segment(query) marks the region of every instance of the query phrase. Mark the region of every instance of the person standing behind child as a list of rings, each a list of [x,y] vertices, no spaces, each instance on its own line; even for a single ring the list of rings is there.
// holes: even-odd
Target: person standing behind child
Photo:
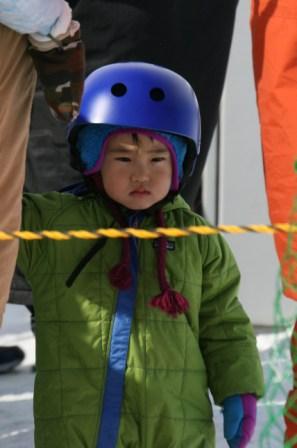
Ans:
[[[256,401],[263,393],[263,375],[252,326],[237,297],[240,274],[230,249],[220,234],[173,239],[163,237],[153,240],[138,240],[134,238],[89,240],[77,239],[62,242],[46,239],[30,242],[21,240],[18,265],[32,287],[36,317],[36,377],[34,398],[35,448],[57,448],[68,446],[75,448],[179,447],[198,448],[215,446],[215,434],[208,387],[216,404],[222,406],[224,418],[224,435],[230,447],[246,447],[253,434],[256,421]],[[95,71],[87,78],[79,114],[70,124],[69,139],[73,165],[83,174],[87,190],[79,195],[66,193],[26,194],[24,198],[22,229],[57,230],[138,227],[149,229],[156,227],[183,227],[206,224],[205,220],[193,212],[179,194],[192,171],[199,151],[200,137],[200,112],[194,91],[183,77],[165,68],[147,63],[130,62],[111,64]]]
[[[25,165],[29,133],[32,102],[36,83],[36,75],[35,66],[49,106],[56,116],[65,121],[71,119],[78,108],[84,74],[84,54],[79,35],[79,23],[72,20],[71,7],[63,0],[52,0],[48,2],[41,0],[20,0],[13,2],[9,0],[0,0],[0,52],[2,56],[0,71],[1,100],[0,119],[0,146],[2,171],[0,185],[0,229],[6,231],[14,231],[19,229],[21,218],[21,203],[25,172]],[[8,297],[18,249],[18,241],[0,241],[0,326]],[[24,354],[18,347],[0,347],[0,372],[9,371],[22,361]]]
[[[252,0],[251,5],[251,30],[255,84],[260,128],[266,190],[269,215],[272,223],[290,223],[296,226],[297,216],[296,200],[297,186],[297,129],[296,124],[297,102],[297,92],[296,85],[297,81],[296,58],[297,34],[297,4],[295,0],[287,0],[283,2],[272,0]],[[297,244],[296,234],[287,234],[283,232],[277,232],[274,236],[276,252],[279,260],[283,295],[292,300],[297,301],[297,266],[296,262]],[[284,414],[286,428],[284,442],[285,446],[297,446],[297,320],[295,320],[291,338],[292,377],[293,381],[292,388],[288,393]]]
[[[24,181],[26,152],[29,132],[31,109],[36,82],[36,73],[33,60],[28,51],[28,36],[37,43],[53,42],[47,35],[52,34],[54,39],[59,39],[60,34],[65,34],[71,25],[71,9],[64,0],[55,0],[48,2],[37,0],[11,2],[7,0],[0,0],[0,52],[2,56],[0,72],[1,98],[0,132],[1,158],[2,173],[0,187],[1,194],[0,223],[1,230],[12,231],[19,229],[21,218],[21,204]],[[17,241],[1,242],[0,249],[0,268],[1,272],[0,283],[0,322],[1,322],[6,302],[8,298],[11,280],[14,272],[18,245]]]

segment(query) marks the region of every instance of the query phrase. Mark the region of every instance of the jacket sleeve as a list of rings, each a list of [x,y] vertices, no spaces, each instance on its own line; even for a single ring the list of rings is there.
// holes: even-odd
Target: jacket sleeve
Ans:
[[[62,17],[69,6],[64,0],[0,0],[0,23],[22,34],[40,33],[44,35],[48,35],[59,20]]]
[[[30,231],[37,233],[43,230],[51,229],[51,222],[57,211],[61,206],[62,202],[59,193],[37,194],[32,194],[28,193],[23,195],[22,214],[22,225],[21,230]],[[17,261],[17,265],[24,275],[30,284],[30,279],[37,271],[43,258],[47,257],[49,246],[49,240],[46,238],[42,238],[38,239],[20,239],[19,251]]]
[[[59,47],[56,41],[40,41],[36,39],[37,33],[27,37],[31,44],[28,49],[33,61],[38,74],[38,77],[43,87],[45,98],[54,117],[67,122],[77,115],[82,93],[85,74],[85,52],[83,43],[80,37],[80,27],[78,22],[72,21],[68,31],[64,36],[58,36]]]
[[[202,239],[203,263],[202,298],[199,320],[200,326],[199,342],[208,373],[209,386],[215,402],[220,405],[226,397],[236,394],[252,393],[259,397],[263,395],[264,389],[263,374],[259,355],[256,345],[256,340],[250,320],[240,304],[237,296],[240,279],[240,274],[232,253],[227,244],[220,235],[212,235]]]
[[[17,266],[22,272],[28,281],[29,280],[30,272],[34,267],[34,260],[37,260],[42,254],[41,248],[40,241],[36,240],[32,240],[20,239],[19,251],[17,261]],[[42,229],[41,221],[40,216],[36,207],[33,200],[31,199],[31,195],[27,194],[23,196],[22,213],[22,225],[21,230],[26,231],[38,231]]]

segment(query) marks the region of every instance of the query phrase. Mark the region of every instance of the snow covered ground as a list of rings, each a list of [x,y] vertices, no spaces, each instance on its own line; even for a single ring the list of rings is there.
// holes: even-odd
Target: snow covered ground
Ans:
[[[33,423],[33,414],[32,410],[34,374],[32,367],[34,363],[34,339],[30,330],[29,313],[23,306],[9,305],[5,316],[4,326],[0,331],[0,345],[18,345],[26,352],[25,360],[14,373],[0,375],[0,448],[34,448]],[[258,415],[256,431],[252,441],[249,446],[253,448],[280,448],[282,444],[283,421],[281,413],[285,400],[285,395],[290,385],[289,352],[289,345],[288,332],[279,333],[277,341],[269,328],[257,328],[257,340],[262,359],[267,382],[271,381],[270,387],[267,392],[265,400],[261,400],[258,405]],[[217,447],[222,448],[227,447],[222,434],[222,417],[219,408],[215,407],[214,411],[217,430]],[[262,440],[259,436],[268,425],[268,414],[271,419],[276,418],[273,426],[269,427],[270,437]],[[279,358],[273,365],[271,371],[271,350],[280,343]],[[276,375],[271,377],[272,370]]]

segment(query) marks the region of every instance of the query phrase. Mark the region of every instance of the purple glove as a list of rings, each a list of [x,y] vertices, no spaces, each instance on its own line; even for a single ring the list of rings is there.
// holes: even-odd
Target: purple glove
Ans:
[[[240,395],[236,395],[228,397],[223,401],[224,431],[224,436],[230,448],[245,448],[252,437],[255,427],[256,422],[257,400],[255,396],[251,394],[244,394]]]

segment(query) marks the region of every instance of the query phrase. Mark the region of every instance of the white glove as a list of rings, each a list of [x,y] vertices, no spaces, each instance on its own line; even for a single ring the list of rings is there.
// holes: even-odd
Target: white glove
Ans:
[[[51,40],[52,37],[56,39],[61,40],[68,35],[71,23],[72,15],[72,11],[69,5],[64,0],[64,5],[60,15],[57,20],[52,27],[48,35],[44,35],[40,33],[33,33],[29,35],[29,41],[31,37],[34,41],[41,42],[47,42]],[[73,28],[71,36],[74,35],[78,28],[76,26],[75,29]],[[79,22],[73,22],[77,24]]]
[[[44,36],[51,33],[55,36],[64,32],[65,33],[69,26],[71,19],[71,10],[68,4],[63,0],[0,0],[0,23],[22,34],[39,33]]]

